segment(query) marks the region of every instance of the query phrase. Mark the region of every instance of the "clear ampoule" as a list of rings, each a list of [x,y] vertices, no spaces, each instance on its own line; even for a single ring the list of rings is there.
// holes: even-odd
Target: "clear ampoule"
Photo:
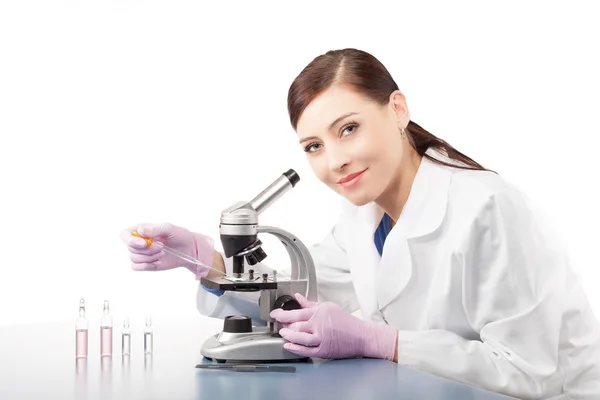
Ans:
[[[144,332],[144,352],[147,354],[152,354],[153,352],[153,331],[152,327],[151,318],[150,316],[147,316],[146,320],[146,324]]]
[[[122,355],[130,355],[131,343],[131,337],[130,322],[128,316],[126,319],[125,317],[122,333]]]
[[[85,315],[85,301],[81,297],[79,307],[79,316],[76,320],[76,358],[87,358],[88,354],[88,321]]]
[[[101,335],[101,356],[112,356],[112,347],[113,343],[112,333],[113,329],[112,318],[110,314],[109,305],[108,300],[104,300],[104,306],[103,315],[101,319],[100,333]]]

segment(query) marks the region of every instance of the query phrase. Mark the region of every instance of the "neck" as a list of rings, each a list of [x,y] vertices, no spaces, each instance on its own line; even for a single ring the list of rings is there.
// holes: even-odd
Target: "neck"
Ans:
[[[409,196],[417,171],[421,162],[422,158],[417,152],[412,150],[403,158],[403,160],[390,184],[382,194],[375,202],[380,207],[391,217],[393,227],[398,220]]]

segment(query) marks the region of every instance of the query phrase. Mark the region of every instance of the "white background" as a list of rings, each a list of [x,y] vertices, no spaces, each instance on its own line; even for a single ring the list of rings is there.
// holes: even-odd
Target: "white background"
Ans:
[[[158,273],[133,272],[119,231],[139,222],[170,222],[217,237],[220,210],[239,200],[249,200],[291,167],[301,175],[301,182],[261,216],[261,222],[290,230],[308,245],[320,241],[335,219],[338,198],[313,177],[288,120],[286,98],[289,85],[302,68],[316,56],[332,48],[355,47],[371,52],[385,64],[407,97],[413,120],[519,186],[541,207],[563,235],[596,313],[600,315],[599,228],[600,224],[598,177],[600,63],[598,53],[600,33],[595,2],[441,2],[281,2],[258,2],[132,1],[21,0],[0,2],[0,325],[76,318],[79,297],[86,298],[89,319],[99,321],[103,299],[109,299],[114,317],[131,316],[134,324],[148,314],[156,318],[198,317],[195,302],[197,283],[189,272],[181,269]],[[269,265],[288,262],[279,242],[264,238]]]

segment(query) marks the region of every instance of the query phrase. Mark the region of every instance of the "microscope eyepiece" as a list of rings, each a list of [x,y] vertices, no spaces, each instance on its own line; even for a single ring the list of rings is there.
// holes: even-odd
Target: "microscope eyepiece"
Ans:
[[[287,170],[289,171],[284,172],[284,174],[282,175],[286,176],[292,185],[293,188],[298,182],[299,182],[300,178],[298,174],[292,169]]]
[[[249,202],[240,201],[222,211],[220,222],[220,235],[226,257],[238,255],[246,251],[249,253],[246,257],[250,265],[254,265],[262,261],[268,255],[259,247],[255,252],[254,250],[248,251],[250,247],[257,243],[258,225],[258,215],[281,197],[285,193],[299,182],[300,177],[292,168],[283,173],[274,181]]]
[[[253,209],[259,214],[261,213],[273,203],[277,200],[286,192],[297,184],[300,179],[298,174],[292,169],[285,172],[276,180],[253,199],[250,202]]]

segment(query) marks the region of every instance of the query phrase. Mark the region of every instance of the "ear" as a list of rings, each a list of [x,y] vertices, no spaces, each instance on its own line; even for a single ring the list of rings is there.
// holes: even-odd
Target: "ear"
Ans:
[[[410,115],[408,109],[405,97],[401,91],[396,90],[390,94],[389,103],[392,109],[396,116],[396,120],[399,126],[406,127],[410,119]]]

